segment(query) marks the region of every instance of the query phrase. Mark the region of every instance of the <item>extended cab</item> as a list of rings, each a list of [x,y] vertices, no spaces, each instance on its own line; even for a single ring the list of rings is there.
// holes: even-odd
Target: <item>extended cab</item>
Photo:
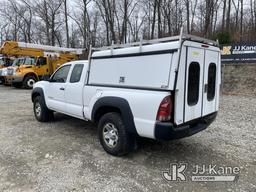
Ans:
[[[32,94],[32,100],[34,104],[34,113],[37,120],[43,122],[51,120],[54,112],[60,112],[77,118],[91,121],[98,124],[99,139],[104,149],[110,154],[119,156],[127,153],[135,147],[135,140],[137,136],[155,139],[166,140],[183,138],[199,132],[207,128],[215,118],[219,107],[220,77],[221,64],[220,57],[220,50],[216,42],[193,36],[180,34],[180,36],[137,43],[121,46],[122,45],[108,47],[101,50],[93,50],[88,61],[74,61],[63,65],[52,75],[49,81],[42,81],[35,84]]]

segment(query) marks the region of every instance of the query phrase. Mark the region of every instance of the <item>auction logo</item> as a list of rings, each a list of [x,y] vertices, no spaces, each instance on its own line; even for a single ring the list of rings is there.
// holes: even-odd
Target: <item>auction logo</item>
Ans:
[[[231,55],[232,53],[231,52],[232,46],[224,46],[222,50],[221,51],[221,55]]]
[[[187,168],[187,163],[180,163],[179,165],[177,164],[170,164],[170,169],[168,171],[164,171],[163,174],[164,179],[166,179],[168,181],[186,181],[186,177],[185,172]]]
[[[171,162],[169,170],[163,171],[162,177],[167,181],[186,181],[188,177],[191,180],[191,181],[198,182],[232,182],[238,179],[238,176],[240,172],[240,168],[238,167],[225,166],[209,165],[195,165],[195,167],[193,167],[193,171],[191,173],[190,177],[187,175],[186,171],[188,167],[188,163],[183,163],[175,164],[177,163],[172,163]]]

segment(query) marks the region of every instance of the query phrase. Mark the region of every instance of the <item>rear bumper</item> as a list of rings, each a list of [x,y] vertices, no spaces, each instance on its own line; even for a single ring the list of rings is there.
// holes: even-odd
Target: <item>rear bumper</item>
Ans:
[[[179,126],[178,127],[171,123],[167,123],[157,122],[155,126],[155,138],[161,140],[169,140],[178,139],[190,136],[195,134],[207,128],[215,119],[217,115],[217,112],[214,113],[196,120],[192,121],[189,123]]]

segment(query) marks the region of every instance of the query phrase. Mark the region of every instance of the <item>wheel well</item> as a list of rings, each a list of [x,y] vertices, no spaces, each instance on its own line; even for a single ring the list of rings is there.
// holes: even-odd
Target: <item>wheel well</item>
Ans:
[[[112,112],[116,112],[120,114],[121,114],[121,112],[119,108],[110,106],[103,106],[99,108],[96,112],[93,118],[93,121],[96,123],[98,123],[101,117],[106,114]]]
[[[34,102],[34,99],[38,96],[40,96],[40,93],[36,92],[32,94],[32,102]]]
[[[38,76],[34,73],[29,73],[24,76],[24,81],[26,77],[31,76],[35,77],[37,81],[38,80],[39,80]]]

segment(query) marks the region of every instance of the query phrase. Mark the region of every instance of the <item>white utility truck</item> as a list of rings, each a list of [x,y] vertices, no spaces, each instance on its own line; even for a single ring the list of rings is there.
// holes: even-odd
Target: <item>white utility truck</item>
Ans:
[[[216,117],[219,106],[219,99],[221,79],[221,67],[220,50],[217,42],[181,33],[179,36],[122,45],[115,45],[98,49],[91,49],[91,53],[88,61],[74,61],[63,65],[52,75],[49,81],[42,81],[35,84],[32,94],[32,100],[34,104],[34,113],[37,120],[43,122],[51,120],[54,112],[60,112],[80,119],[89,120],[97,124],[100,143],[108,153],[118,156],[126,154],[134,148],[137,136],[162,140],[177,139],[193,135],[207,128]]]

